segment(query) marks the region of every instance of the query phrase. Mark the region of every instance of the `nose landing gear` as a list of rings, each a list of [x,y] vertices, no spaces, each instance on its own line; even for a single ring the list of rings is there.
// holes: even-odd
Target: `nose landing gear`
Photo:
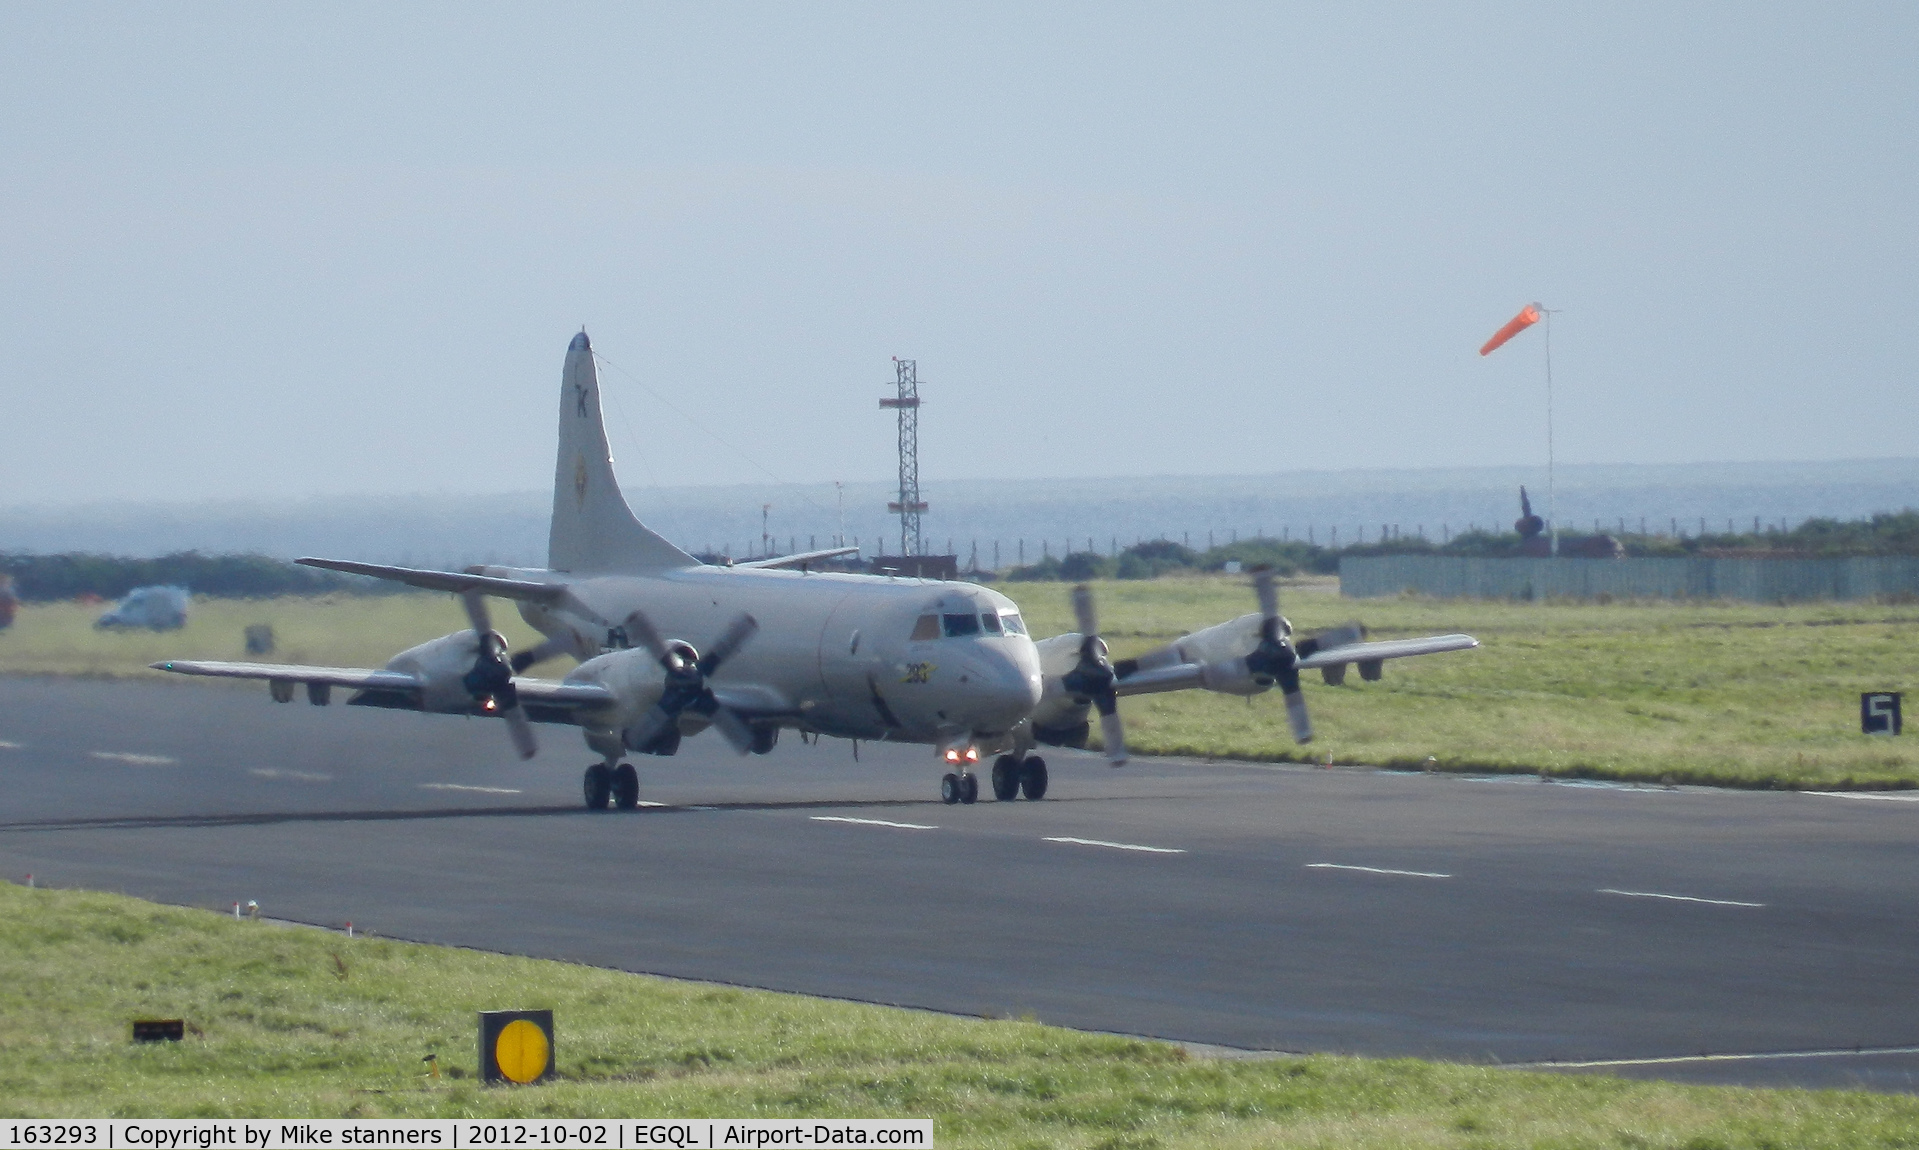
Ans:
[[[978,777],[968,772],[962,774],[948,773],[941,778],[941,801],[950,805],[955,803],[972,804],[976,802],[979,794]]]

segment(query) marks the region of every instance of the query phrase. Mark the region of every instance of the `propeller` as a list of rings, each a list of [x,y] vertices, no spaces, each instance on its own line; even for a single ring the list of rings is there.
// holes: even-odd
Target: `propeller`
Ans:
[[[465,591],[460,596],[476,636],[478,652],[474,666],[463,676],[462,684],[487,712],[497,712],[507,723],[510,737],[521,759],[530,759],[537,753],[537,746],[529,720],[520,704],[513,680],[514,668],[507,658],[505,641],[492,629],[484,594],[478,591]]]
[[[1301,744],[1312,741],[1312,729],[1300,683],[1298,665],[1299,657],[1290,641],[1291,625],[1280,615],[1275,577],[1270,567],[1261,566],[1254,571],[1254,584],[1260,608],[1261,619],[1258,645],[1245,658],[1248,673],[1275,681],[1283,692],[1289,722],[1296,741]]]
[[[635,610],[624,623],[627,636],[656,656],[665,672],[665,684],[659,700],[625,735],[627,746],[642,750],[675,724],[682,712],[689,711],[705,717],[739,753],[746,754],[753,745],[754,733],[750,725],[736,713],[719,702],[706,681],[750,639],[759,625],[749,613],[737,616],[703,656],[687,642],[664,640],[642,612]]]
[[[1078,665],[1061,679],[1062,685],[1075,697],[1091,703],[1099,713],[1103,741],[1110,766],[1118,767],[1129,761],[1123,726],[1117,712],[1116,675],[1105,643],[1098,635],[1097,618],[1091,589],[1084,583],[1073,588],[1072,599],[1081,640]]]

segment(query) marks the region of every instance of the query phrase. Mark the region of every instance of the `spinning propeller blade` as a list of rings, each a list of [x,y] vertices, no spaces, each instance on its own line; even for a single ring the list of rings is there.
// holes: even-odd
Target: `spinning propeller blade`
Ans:
[[[1275,576],[1270,567],[1261,566],[1254,571],[1254,586],[1262,615],[1259,644],[1246,658],[1247,668],[1252,674],[1270,677],[1283,691],[1290,728],[1297,742],[1303,744],[1312,741],[1312,729],[1300,683],[1297,654],[1289,639],[1290,626],[1280,614]]]
[[[507,659],[504,641],[493,631],[484,595],[478,591],[465,591],[460,597],[476,636],[477,652],[475,664],[463,679],[463,684],[476,700],[489,710],[496,709],[507,724],[510,739],[521,759],[531,759],[537,752],[537,743],[513,683],[514,669]]]
[[[624,624],[627,637],[653,654],[665,670],[666,680],[660,699],[643,717],[623,734],[627,746],[645,751],[654,741],[676,725],[682,713],[690,711],[706,718],[739,753],[746,754],[753,746],[756,734],[744,718],[720,703],[705,680],[743,647],[759,627],[750,613],[737,616],[703,656],[686,643],[665,641],[643,612],[636,610],[629,615]]]
[[[1091,589],[1083,583],[1072,588],[1072,601],[1081,636],[1079,663],[1062,680],[1063,685],[1076,697],[1090,702],[1099,714],[1103,741],[1110,766],[1125,765],[1129,757],[1125,742],[1123,725],[1117,711],[1116,677],[1106,645],[1097,632],[1097,614]]]

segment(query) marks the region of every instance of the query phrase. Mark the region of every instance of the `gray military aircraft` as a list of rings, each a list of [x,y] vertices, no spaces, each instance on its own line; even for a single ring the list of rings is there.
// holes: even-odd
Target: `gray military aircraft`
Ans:
[[[268,680],[275,701],[290,702],[299,683],[312,704],[327,704],[333,687],[352,689],[350,704],[502,718],[522,758],[537,752],[532,722],[577,725],[600,760],[586,768],[583,790],[588,808],[636,807],[639,781],[626,753],[672,755],[684,739],[713,726],[740,754],[771,752],[780,733],[925,744],[939,752],[942,801],[971,804],[980,792],[972,767],[992,754],[991,789],[999,800],[1042,798],[1049,783],[1039,744],[1085,746],[1097,713],[1103,750],[1114,767],[1128,759],[1117,699],[1129,695],[1194,688],[1246,696],[1280,687],[1297,741],[1312,738],[1298,675],[1310,667],[1338,683],[1350,663],[1375,680],[1385,659],[1477,647],[1465,634],[1367,643],[1356,624],[1294,643],[1269,572],[1254,575],[1260,611],[1189,635],[1136,659],[1110,660],[1087,587],[1073,589],[1079,631],[1034,642],[1012,600],[977,584],[830,572],[814,568],[857,549],[837,548],[727,565],[704,564],[639,523],[617,486],[604,429],[594,357],[585,332],[573,338],[563,368],[548,566],[537,570],[480,565],[455,573],[311,557],[297,562],[460,595],[472,626],[403,651],[380,669],[178,660],[153,665],[175,673]],[[510,598],[544,641],[512,656],[489,620],[488,597]],[[529,667],[562,654],[580,660],[561,680],[526,677]]]

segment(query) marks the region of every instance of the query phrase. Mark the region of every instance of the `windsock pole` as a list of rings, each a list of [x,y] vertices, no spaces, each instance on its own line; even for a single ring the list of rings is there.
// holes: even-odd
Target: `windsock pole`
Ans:
[[[1559,544],[1554,476],[1553,391],[1550,335],[1553,310],[1540,307],[1544,320],[1544,331],[1548,456],[1548,517],[1550,536],[1550,556],[1555,558],[1559,557]]]

